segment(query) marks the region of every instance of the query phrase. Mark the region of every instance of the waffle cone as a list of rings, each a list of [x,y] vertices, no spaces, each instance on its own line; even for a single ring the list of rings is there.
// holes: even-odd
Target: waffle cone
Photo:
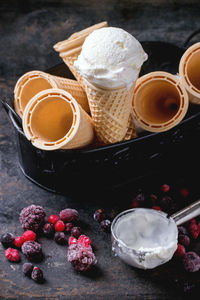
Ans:
[[[14,106],[15,110],[21,118],[23,116],[23,112],[27,104],[32,97],[39,92],[46,89],[53,88],[59,88],[68,91],[76,100],[82,107],[86,112],[89,112],[89,107],[87,98],[86,94],[82,88],[77,81],[69,79],[51,75],[47,73],[40,71],[31,71],[27,73],[20,77],[15,86],[14,93]]]
[[[189,97],[189,101],[194,104],[200,104],[200,86],[199,82],[200,56],[200,42],[198,42],[193,45],[187,49],[181,58],[179,65],[179,73],[180,79],[187,91]]]
[[[91,144],[94,138],[93,122],[89,116],[69,93],[63,90],[54,88],[42,91],[35,95],[29,102],[24,110],[23,119],[23,130],[28,140],[37,148],[45,150],[68,149],[80,148]]]
[[[97,137],[102,143],[106,144],[119,142],[125,139],[126,134],[127,138],[131,137],[134,132],[131,128],[134,126],[133,122],[131,123],[130,115],[131,111],[132,96],[135,83],[128,91],[126,87],[115,89],[105,89],[97,87],[91,84],[85,80],[84,82],[86,94],[87,94],[91,113]]]
[[[83,86],[83,80],[79,73],[75,70],[74,65],[74,61],[77,60],[82,48],[82,46],[87,36],[95,30],[100,28],[107,27],[107,22],[102,22],[97,24],[96,24],[81,31],[77,32],[73,34],[67,39],[59,42],[53,46],[54,50],[58,52],[60,56],[68,67],[81,86]]]

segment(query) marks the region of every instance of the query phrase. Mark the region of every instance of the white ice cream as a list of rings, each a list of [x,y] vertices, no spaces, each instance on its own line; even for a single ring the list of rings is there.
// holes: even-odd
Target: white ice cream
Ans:
[[[106,27],[94,31],[86,38],[82,48],[82,50],[78,58],[74,63],[74,67],[78,70],[81,75],[91,83],[98,86],[106,88],[117,88],[126,85],[129,89],[138,77],[141,66],[148,57],[141,45],[132,35],[120,28],[110,27]]]
[[[177,227],[172,218],[167,218],[165,213],[164,213],[149,209],[138,208],[138,209],[123,215],[116,221],[113,232],[119,241],[113,240],[113,249],[122,260],[131,265],[139,268],[150,269],[169,261],[172,257],[177,247],[177,238],[178,234]]]

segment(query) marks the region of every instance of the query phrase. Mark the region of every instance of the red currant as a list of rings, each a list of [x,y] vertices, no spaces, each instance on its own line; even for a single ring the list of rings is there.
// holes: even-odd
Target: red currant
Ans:
[[[54,224],[55,230],[60,232],[64,231],[65,227],[65,225],[63,221],[60,220],[58,221]]]
[[[35,232],[31,231],[32,230],[28,230],[24,232],[22,236],[23,237],[25,241],[35,241],[36,240],[36,236]]]
[[[48,222],[54,224],[59,220],[58,216],[56,215],[50,215],[48,219]]]

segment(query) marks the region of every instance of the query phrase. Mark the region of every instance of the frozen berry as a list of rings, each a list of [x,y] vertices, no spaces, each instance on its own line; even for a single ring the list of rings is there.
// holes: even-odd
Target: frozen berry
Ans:
[[[75,237],[76,238],[78,238],[81,234],[81,228],[77,226],[73,227],[71,231],[71,235]]]
[[[139,203],[137,199],[133,199],[130,206],[132,208],[138,208],[139,207]]]
[[[185,247],[183,245],[179,244],[178,243],[177,248],[174,254],[176,257],[183,257],[186,252]]]
[[[55,232],[54,224],[48,223],[46,223],[43,227],[42,231],[45,237],[50,238],[52,238]]]
[[[13,245],[14,240],[15,238],[13,234],[11,233],[6,233],[2,235],[0,239],[0,240],[2,244],[5,248],[12,247]]]
[[[111,221],[107,219],[102,221],[101,221],[100,225],[103,231],[108,232],[110,232],[111,222]]]
[[[29,205],[31,206],[26,207],[21,211],[20,216],[20,221],[21,225],[24,230],[31,230],[35,232],[44,224],[45,217],[46,215],[44,210],[43,207],[34,205]]]
[[[93,217],[94,217],[94,220],[100,223],[102,221],[106,219],[105,213],[103,209],[100,209],[96,210]]]
[[[80,244],[73,244],[68,247],[67,256],[68,263],[69,261],[77,271],[86,271],[90,269],[97,261],[95,256],[93,252],[92,252],[90,248],[89,249]]]
[[[5,255],[8,260],[12,262],[18,262],[20,261],[20,257],[19,253],[17,249],[9,248],[5,251]]]
[[[170,190],[170,186],[168,184],[165,184],[161,185],[161,191],[166,192],[168,192]]]
[[[88,236],[84,235],[80,235],[78,239],[78,243],[82,245],[87,248],[90,247],[91,247],[91,241]]]
[[[181,235],[179,234],[187,235],[188,233],[187,229],[185,228],[187,227],[182,226],[178,226],[178,234]]]
[[[58,216],[56,215],[50,215],[48,219],[48,222],[54,224],[59,220]]]
[[[54,236],[54,238],[55,242],[61,245],[66,245],[67,243],[67,239],[64,233],[62,232],[56,232]]]
[[[69,223],[66,223],[65,226],[65,231],[67,232],[71,231],[72,227],[73,229],[73,225],[70,221]]]
[[[22,236],[23,237],[25,241],[35,241],[36,240],[36,236],[35,232],[31,231],[32,230],[28,230],[24,232]]]
[[[15,238],[14,242],[14,246],[19,247],[17,248],[21,248],[23,244],[25,241],[23,237],[21,236],[19,236]]]
[[[56,231],[60,232],[64,231],[65,227],[65,225],[63,221],[59,220],[60,221],[57,221],[54,225]]]
[[[189,236],[181,234],[179,235],[178,236],[178,242],[182,245],[187,247],[187,245],[188,247],[190,243],[190,239]]]
[[[65,223],[72,222],[76,222],[79,218],[79,214],[77,210],[69,208],[62,210],[59,215],[60,219]]]
[[[185,270],[189,272],[194,272],[199,271],[200,267],[200,256],[198,256],[195,252],[189,251],[191,252],[188,252],[184,255],[183,260],[183,265]]]
[[[153,206],[152,209],[160,211],[162,210],[160,206]]]
[[[78,242],[76,238],[72,236],[70,236],[68,240],[68,245],[77,244]]]
[[[186,198],[189,194],[189,192],[187,188],[181,188],[180,191],[181,196],[182,196]]]
[[[34,267],[32,263],[24,263],[22,267],[22,270],[25,275],[26,276],[31,277],[31,274]]]
[[[34,241],[26,241],[22,246],[22,252],[26,257],[29,261],[41,261],[43,257],[42,248],[40,244]]]
[[[199,235],[199,228],[197,224],[195,223],[190,223],[189,229],[190,229],[191,234],[194,239],[197,239]]]
[[[35,281],[39,283],[42,283],[44,279],[42,270],[38,267],[34,267],[32,272],[31,274],[31,278]]]

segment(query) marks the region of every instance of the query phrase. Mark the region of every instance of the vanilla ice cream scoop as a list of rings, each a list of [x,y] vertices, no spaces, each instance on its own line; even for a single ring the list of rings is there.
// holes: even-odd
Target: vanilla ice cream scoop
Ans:
[[[98,86],[111,89],[126,86],[130,88],[137,78],[141,67],[148,57],[141,45],[132,35],[120,28],[110,27],[105,27],[94,31],[86,38],[84,44],[83,42],[82,50],[78,58],[74,63],[74,66],[80,74],[83,77],[91,83]]]

